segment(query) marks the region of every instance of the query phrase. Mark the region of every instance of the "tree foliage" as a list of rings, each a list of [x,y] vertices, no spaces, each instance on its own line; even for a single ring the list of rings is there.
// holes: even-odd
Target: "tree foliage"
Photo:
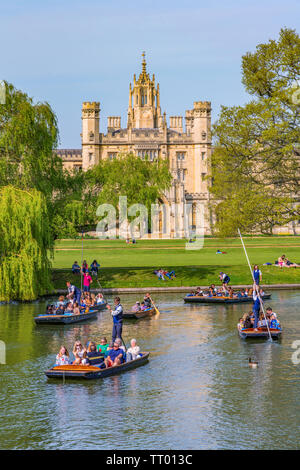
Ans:
[[[213,127],[215,147],[212,158],[212,170],[213,184],[211,190],[214,196],[212,204],[217,216],[216,229],[222,236],[236,233],[238,226],[248,231],[259,231],[270,234],[274,225],[282,225],[299,217],[300,211],[297,202],[299,198],[300,114],[300,38],[294,30],[282,29],[278,41],[271,40],[266,44],[259,44],[254,53],[247,53],[242,59],[242,81],[248,91],[252,96],[252,100],[243,106],[222,107],[219,119]]]
[[[51,289],[50,276],[50,263],[48,257],[48,252],[53,246],[51,234],[49,230],[49,219],[46,201],[42,193],[34,189],[27,191],[21,190],[12,186],[8,186],[0,188],[0,224],[1,228],[0,247],[0,301],[8,301],[12,299],[25,300],[32,300],[43,294],[47,293]]]
[[[169,171],[168,162],[164,160],[159,159],[153,162],[148,159],[143,160],[139,157],[131,153],[119,155],[117,159],[109,160],[101,160],[98,165],[87,171],[86,176],[86,202],[85,206],[92,208],[92,213],[86,212],[86,216],[95,220],[95,216],[98,205],[107,203],[113,205],[117,210],[119,203],[119,196],[126,196],[128,206],[138,203],[145,205],[149,211],[152,203],[156,202],[170,186],[172,177]]]

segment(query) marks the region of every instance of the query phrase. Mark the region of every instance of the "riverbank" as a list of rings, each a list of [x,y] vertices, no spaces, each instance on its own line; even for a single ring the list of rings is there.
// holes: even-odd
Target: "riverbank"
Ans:
[[[208,286],[192,286],[188,287],[186,286],[184,287],[158,287],[136,288],[117,288],[91,289],[91,292],[96,294],[97,293],[102,292],[106,295],[121,294],[130,294],[141,293],[143,294],[147,292],[152,293],[181,293],[183,294],[188,293],[194,290],[198,287],[201,287],[201,289],[208,289]],[[296,290],[300,289],[300,284],[275,284],[271,285],[267,285],[265,290]],[[67,289],[57,289],[53,294],[59,295],[63,295],[67,293]],[[233,285],[233,289],[251,288],[253,285]]]
[[[127,245],[124,240],[83,240],[83,258],[90,264],[95,259],[100,263],[99,278],[102,287],[107,289],[132,288],[138,289],[143,288],[177,287],[206,286],[212,283],[219,284],[219,271],[227,272],[230,276],[232,285],[248,285],[251,281],[249,270],[240,240],[231,238],[225,239],[205,238],[203,248],[198,250],[190,250],[185,248],[193,245],[186,244],[185,240],[138,240],[137,245]],[[300,284],[300,268],[280,268],[274,265],[264,265],[264,263],[274,263],[278,256],[285,254],[291,261],[300,262],[300,238],[292,237],[270,237],[246,238],[245,242],[250,260],[252,264],[258,264],[262,272],[262,285]],[[80,287],[80,276],[72,276],[71,267],[75,260],[81,265],[82,245],[81,240],[58,240],[55,245],[52,276],[53,285],[55,289],[65,289],[67,279]],[[163,281],[158,279],[153,270],[160,269],[175,270],[176,279]],[[99,289],[98,284],[94,279],[91,289]],[[226,253],[216,254],[217,248]]]

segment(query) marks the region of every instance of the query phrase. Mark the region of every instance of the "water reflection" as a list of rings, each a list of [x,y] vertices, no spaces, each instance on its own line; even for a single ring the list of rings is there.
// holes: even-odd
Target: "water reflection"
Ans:
[[[84,324],[65,326],[36,326],[33,321],[33,315],[45,308],[43,304],[12,305],[0,306],[0,338],[7,344],[7,366],[0,366],[1,393],[0,398],[1,429],[0,434],[0,448],[69,449],[115,448],[114,429],[119,428],[119,449],[134,448],[161,449],[224,448],[299,448],[299,410],[297,402],[299,393],[299,367],[291,363],[291,343],[300,337],[300,320],[297,309],[300,294],[295,291],[280,291],[273,294],[270,304],[279,315],[284,328],[283,341],[270,343],[259,340],[252,342],[243,341],[238,336],[235,325],[245,309],[245,305],[220,306],[184,305],[180,294],[161,294],[154,297],[162,313],[157,317],[124,323],[123,338],[128,342],[135,336],[143,350],[152,352],[149,364],[125,374],[100,381],[63,382],[47,380],[42,372],[53,363],[61,343],[71,350],[76,339],[99,341],[102,336],[111,337],[111,318],[108,312],[100,312],[97,319]],[[248,357],[258,361],[260,366],[255,370],[248,368]],[[126,296],[124,306],[132,306],[136,297]]]

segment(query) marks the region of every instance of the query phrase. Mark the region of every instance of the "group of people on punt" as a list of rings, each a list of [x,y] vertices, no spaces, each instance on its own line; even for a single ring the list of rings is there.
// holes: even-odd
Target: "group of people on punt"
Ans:
[[[121,339],[117,338],[109,344],[106,337],[102,337],[99,344],[93,341],[89,341],[87,345],[83,345],[78,339],[74,344],[72,352],[74,357],[73,361],[66,347],[62,345],[56,357],[56,366],[62,366],[70,364],[75,365],[92,366],[96,366],[102,369],[117,366],[129,361],[142,357],[142,354],[135,338],[130,341],[130,348],[126,350],[122,343]]]
[[[80,292],[79,300],[75,293],[70,291],[66,297],[62,295],[59,297],[58,302],[47,307],[47,314],[61,315],[68,314],[73,314],[78,315],[83,312],[88,313],[90,309],[98,305],[105,303],[104,297],[101,293],[95,294],[89,292],[83,293]]]
[[[248,288],[242,289],[239,291],[234,291],[233,288],[228,285],[230,281],[229,275],[223,272],[219,272],[219,278],[222,284],[222,287],[216,287],[216,284],[211,284],[207,290],[203,290],[199,287],[194,291],[186,296],[211,297],[224,297],[233,298],[237,299],[245,297],[251,297],[253,294],[253,288]],[[253,270],[253,277],[255,285],[258,287],[262,279],[262,274],[260,269],[258,265],[254,265]],[[264,292],[262,288],[260,288],[259,293],[262,298],[264,296]]]
[[[282,329],[277,315],[274,311],[273,313],[271,306],[266,309],[266,315],[260,312],[257,316],[255,309],[246,313],[239,319],[238,328],[240,330],[249,329],[253,328],[255,332],[259,328],[263,328],[267,326],[272,329]]]
[[[144,295],[144,300],[141,302],[137,301],[132,307],[131,310],[132,312],[136,312],[148,310],[152,308],[152,300],[150,296],[150,293],[146,293],[145,297]]]
[[[222,297],[238,299],[251,297],[253,294],[253,288],[248,288],[242,289],[239,291],[235,291],[229,286],[226,288],[220,287],[216,287],[215,284],[211,284],[207,290],[203,290],[198,286],[196,290],[186,296],[208,297],[209,298]],[[261,297],[263,297],[265,293],[261,287],[259,291]]]

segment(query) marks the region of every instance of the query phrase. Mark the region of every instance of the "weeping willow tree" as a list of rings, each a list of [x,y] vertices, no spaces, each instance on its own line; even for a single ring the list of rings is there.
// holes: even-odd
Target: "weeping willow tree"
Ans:
[[[52,251],[53,245],[52,238],[49,229],[49,217],[45,197],[38,191],[34,189],[27,191],[10,186],[6,186],[0,189],[0,224],[1,228],[0,247],[0,301],[18,300],[27,301],[36,299],[40,295],[45,294],[51,289],[50,274],[50,262],[48,258],[48,250]]]

